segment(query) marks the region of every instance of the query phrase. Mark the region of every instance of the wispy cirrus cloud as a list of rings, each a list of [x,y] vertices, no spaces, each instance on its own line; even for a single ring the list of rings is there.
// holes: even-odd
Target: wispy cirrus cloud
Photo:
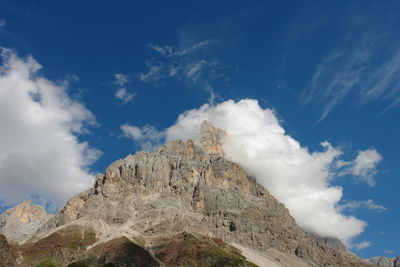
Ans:
[[[167,57],[178,56],[184,56],[193,52],[194,51],[209,45],[214,41],[208,40],[204,40],[199,42],[198,42],[191,45],[192,46],[185,47],[181,49],[175,49],[171,46],[161,46],[150,44],[149,43],[149,48],[159,53],[163,56]]]
[[[156,87],[170,79],[175,79],[184,83],[189,87],[196,87],[206,91],[210,96],[209,101],[214,101],[216,96],[213,83],[215,82],[228,80],[229,67],[218,58],[218,53],[210,52],[216,49],[220,48],[220,42],[213,40],[201,40],[203,41],[179,43],[176,47],[167,45],[163,46],[152,44],[147,46],[156,53],[155,57],[146,61],[147,71],[138,74],[138,79],[144,83],[153,83]]]
[[[191,82],[196,83],[200,75],[205,72],[207,67],[212,68],[216,67],[216,63],[210,63],[209,56],[204,55],[202,52],[209,46],[215,43],[209,40],[204,40],[179,49],[177,49],[172,46],[160,46],[152,44],[149,44],[149,48],[158,53],[158,57],[145,61],[148,68],[147,72],[141,73],[139,75],[139,80],[143,82],[151,82],[157,85],[161,81],[173,77],[182,79]]]
[[[372,199],[367,199],[369,200],[361,201],[348,201],[344,204],[340,206],[343,209],[348,209],[353,210],[357,209],[361,207],[366,207],[367,209],[374,210],[379,212],[387,210],[387,208],[381,205],[376,204]]]
[[[114,74],[115,82],[117,85],[122,86],[126,85],[126,84],[130,83],[130,79],[129,75],[117,73],[118,74]]]
[[[355,244],[355,248],[358,250],[362,250],[371,246],[371,242],[369,241],[365,241],[361,242],[357,244]]]
[[[126,104],[132,101],[133,101],[134,98],[136,94],[128,92],[126,88],[118,88],[115,93],[115,97],[123,102],[122,103],[122,104]]]
[[[127,85],[131,82],[130,76],[125,74],[114,74],[114,78],[115,78],[114,84],[118,85],[118,87],[115,92],[114,95],[116,98],[120,100],[122,104],[126,104],[133,101],[136,94],[135,92],[131,92],[127,89]]]
[[[400,50],[397,49],[400,44],[400,39],[394,31],[390,21],[386,21],[379,23],[372,23],[365,18],[360,18],[357,20],[353,20],[345,31],[343,36],[329,53],[320,62],[305,89],[301,94],[299,99],[302,105],[313,103],[317,103],[322,106],[322,111],[317,122],[319,122],[326,118],[340,103],[355,96],[358,107],[362,107],[367,104],[377,101],[384,103],[383,111],[392,108],[400,103]]]
[[[394,254],[394,250],[390,249],[384,249],[384,253],[387,254]]]
[[[148,61],[147,60],[146,64],[148,68],[148,71],[144,73],[139,74],[139,80],[144,83],[151,82],[155,84],[158,84],[158,82],[166,77],[165,71],[166,72],[167,71],[164,67],[163,63],[160,62]]]

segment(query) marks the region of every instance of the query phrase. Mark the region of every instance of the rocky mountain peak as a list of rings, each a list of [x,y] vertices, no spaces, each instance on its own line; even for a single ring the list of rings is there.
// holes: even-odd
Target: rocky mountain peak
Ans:
[[[42,206],[38,205],[33,205],[28,199],[18,205],[5,211],[0,217],[0,234],[4,234],[10,240],[16,241],[20,241],[28,237],[37,231],[37,230],[42,224],[48,220],[51,215],[47,214],[46,210]]]
[[[201,126],[201,133],[198,140],[172,141],[162,146],[155,152],[139,152],[116,161],[106,169],[104,174],[98,174],[93,187],[71,198],[59,212],[40,227],[37,233],[23,245],[15,249],[25,256],[23,263],[30,266],[50,259],[67,265],[80,260],[86,261],[88,266],[100,266],[115,262],[123,264],[118,266],[129,266],[133,262],[147,266],[201,266],[254,266],[251,262],[264,266],[371,266],[350,253],[343,247],[332,248],[314,238],[298,226],[283,204],[278,202],[273,196],[240,166],[224,158],[222,146],[226,133],[205,121]],[[210,261],[209,265],[205,264],[204,260]]]
[[[399,256],[395,258],[391,258],[378,256],[376,257],[375,257],[368,259],[368,261],[378,266],[387,267],[400,267],[400,256]]]
[[[212,125],[207,121],[203,121],[201,128],[200,143],[205,152],[213,154],[216,154],[223,157],[224,153],[222,147],[222,143],[223,139],[227,136],[226,132],[221,129],[217,128]]]
[[[184,158],[191,157],[204,157],[205,155],[208,157],[224,157],[222,145],[224,139],[227,135],[223,130],[215,127],[208,122],[204,120],[201,126],[199,136],[194,140],[190,139],[186,141],[176,140],[178,141],[171,141],[160,147],[157,151],[159,153],[175,157],[180,157]],[[142,151],[137,154],[143,153]]]
[[[41,206],[39,205],[33,205],[29,200],[25,200],[20,204],[9,210],[9,214],[14,217],[22,223],[25,224],[29,223],[35,220],[36,219],[42,220],[42,219],[46,218],[47,214],[46,210]]]

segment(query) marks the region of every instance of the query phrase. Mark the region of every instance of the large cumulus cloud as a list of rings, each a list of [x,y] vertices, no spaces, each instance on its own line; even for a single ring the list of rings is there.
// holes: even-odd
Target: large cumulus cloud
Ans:
[[[327,141],[321,142],[321,151],[311,151],[286,133],[273,110],[261,107],[256,99],[244,99],[237,102],[230,100],[214,105],[205,104],[199,108],[187,111],[181,114],[174,125],[160,132],[150,125],[140,127],[124,124],[121,128],[125,136],[139,143],[143,149],[153,148],[164,141],[175,140],[197,139],[200,134],[201,123],[206,120],[215,126],[226,131],[228,135],[223,144],[224,151],[226,157],[242,166],[273,194],[279,201],[283,202],[297,222],[301,226],[306,230],[325,237],[336,237],[349,244],[352,238],[364,231],[367,223],[352,216],[348,216],[343,213],[350,205],[341,203],[344,188],[332,184],[333,178],[345,175],[350,175],[357,179],[368,183],[373,180],[373,175],[377,173],[376,167],[382,156],[373,148],[358,152],[357,157],[352,161],[345,161],[341,159],[343,153],[340,149],[333,146]],[[355,207],[367,202],[350,202]],[[375,210],[385,210],[382,206],[375,204]]]
[[[257,101],[248,99],[235,102],[230,100],[215,106],[204,105],[198,109],[192,110],[180,115],[175,125],[169,128],[166,132],[167,140],[196,138],[200,130],[199,126],[203,120],[207,120],[215,126],[224,130],[229,134],[223,145],[227,157],[231,160],[238,163],[245,168],[280,201],[284,203],[296,220],[303,228],[323,236],[337,237],[343,240],[347,239],[362,232],[366,223],[353,217],[349,217],[342,215],[337,205],[342,196],[342,188],[333,186],[329,183],[332,176],[331,167],[336,158],[343,153],[338,149],[333,147],[327,142],[321,143],[323,151],[315,152],[310,152],[306,147],[302,147],[299,142],[287,135],[281,126],[273,110],[261,108]]]
[[[35,199],[60,206],[72,195],[88,188],[92,182],[92,176],[86,168],[99,156],[100,152],[92,148],[85,142],[79,141],[78,135],[85,132],[85,126],[95,122],[93,115],[79,102],[70,98],[66,91],[65,84],[57,84],[43,77],[40,73],[41,66],[31,57],[25,58],[18,57],[12,50],[1,48],[0,89],[0,206],[11,205],[25,199]]]
[[[339,203],[343,194],[343,188],[330,184],[333,178],[344,173],[343,166],[337,167],[342,151],[326,141],[322,142],[320,151],[310,151],[293,138],[285,133],[273,110],[261,108],[256,100],[246,99],[237,102],[230,100],[214,106],[206,104],[197,109],[187,111],[180,115],[174,125],[163,131],[167,140],[186,139],[191,138],[196,139],[199,135],[201,122],[206,120],[215,126],[226,131],[228,136],[223,145],[227,158],[241,165],[274,195],[277,199],[285,204],[300,226],[307,230],[322,236],[335,237],[347,242],[353,237],[363,232],[366,223],[354,217],[343,215],[343,209]],[[357,161],[350,166],[357,165]]]

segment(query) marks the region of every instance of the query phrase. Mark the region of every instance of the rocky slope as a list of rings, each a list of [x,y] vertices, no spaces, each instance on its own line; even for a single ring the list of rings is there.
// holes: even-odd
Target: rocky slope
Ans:
[[[47,213],[43,207],[39,205],[34,205],[29,201],[25,201],[20,204],[14,207],[9,209],[0,216],[0,234],[6,235],[9,241],[13,241],[20,242],[28,238],[34,234],[42,224],[48,220],[52,215],[47,214]]]
[[[400,267],[400,256],[395,258],[381,257],[375,257],[368,259],[368,261],[378,266],[391,267]]]
[[[168,143],[153,153],[140,152],[117,161],[110,165],[104,174],[98,175],[92,188],[70,199],[66,205],[53,217],[40,227],[39,232],[21,246],[13,247],[8,244],[2,245],[9,248],[8,259],[18,254],[15,264],[26,266],[49,263],[76,266],[101,266],[108,263],[117,266],[255,266],[319,266],[374,266],[350,253],[342,246],[333,248],[317,240],[299,227],[286,208],[271,195],[238,165],[224,159],[220,141],[226,134],[213,126],[203,123],[199,141],[177,141]]]

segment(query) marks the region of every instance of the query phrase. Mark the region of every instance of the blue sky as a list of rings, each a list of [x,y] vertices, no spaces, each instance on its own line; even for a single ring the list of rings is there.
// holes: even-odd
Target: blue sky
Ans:
[[[31,135],[38,137],[26,146],[38,147],[49,132],[54,131],[73,141],[69,159],[54,156],[54,166],[75,161],[73,169],[56,169],[48,173],[49,177],[60,171],[73,174],[83,180],[90,179],[90,174],[101,172],[112,162],[144,147],[148,149],[165,141],[164,130],[175,124],[179,115],[188,110],[197,109],[205,103],[219,104],[231,99],[235,101],[246,98],[257,100],[262,110],[275,110],[275,114],[286,133],[312,152],[321,150],[320,143],[326,140],[343,153],[339,162],[349,164],[336,171],[329,184],[343,187],[342,206],[348,204],[341,213],[367,222],[364,232],[352,239],[353,249],[359,256],[368,257],[378,255],[392,256],[400,254],[398,245],[400,214],[397,193],[400,171],[398,164],[400,95],[400,35],[398,31],[400,4],[396,1],[254,1],[250,3],[226,1],[171,2],[149,1],[145,3],[97,1],[71,1],[62,3],[53,1],[0,1],[0,44],[3,48],[2,64],[21,74],[19,66],[27,66],[35,75],[53,83],[53,87],[33,81],[41,90],[29,94],[39,98],[33,104],[47,98],[43,95],[46,90],[50,90],[49,103],[63,107],[59,109],[42,104],[44,113],[58,114],[57,119],[48,115],[48,131],[40,127],[31,134],[29,115],[19,122],[16,113],[25,111],[26,104],[10,103],[3,97],[2,124],[11,126],[2,132],[4,143],[0,148],[4,154],[18,150],[19,138],[29,139]],[[14,198],[0,194],[1,209],[25,196],[39,201],[45,197],[50,209],[58,204],[49,204],[55,196],[51,192],[30,187]],[[351,169],[359,152],[369,149],[376,151],[382,158],[363,176]],[[3,80],[1,91],[10,84],[23,87],[33,79],[29,74],[18,76],[21,81]],[[17,191],[21,183],[13,183],[0,163],[1,186],[12,186]],[[29,179],[40,185],[41,181],[40,171],[33,170]],[[28,170],[32,165],[22,154],[14,160],[22,160],[23,167]],[[33,62],[26,61],[29,55],[43,68],[37,71]],[[29,153],[32,158],[48,159],[48,155]],[[137,132],[123,131],[122,125],[129,126]],[[79,163],[84,155],[92,159],[83,164]],[[64,146],[55,141],[51,148]],[[10,93],[13,101],[21,100]],[[80,180],[72,180],[72,184],[80,184]],[[374,183],[366,182],[367,175]],[[86,181],[78,188],[86,188]],[[8,71],[2,68],[2,76]]]

